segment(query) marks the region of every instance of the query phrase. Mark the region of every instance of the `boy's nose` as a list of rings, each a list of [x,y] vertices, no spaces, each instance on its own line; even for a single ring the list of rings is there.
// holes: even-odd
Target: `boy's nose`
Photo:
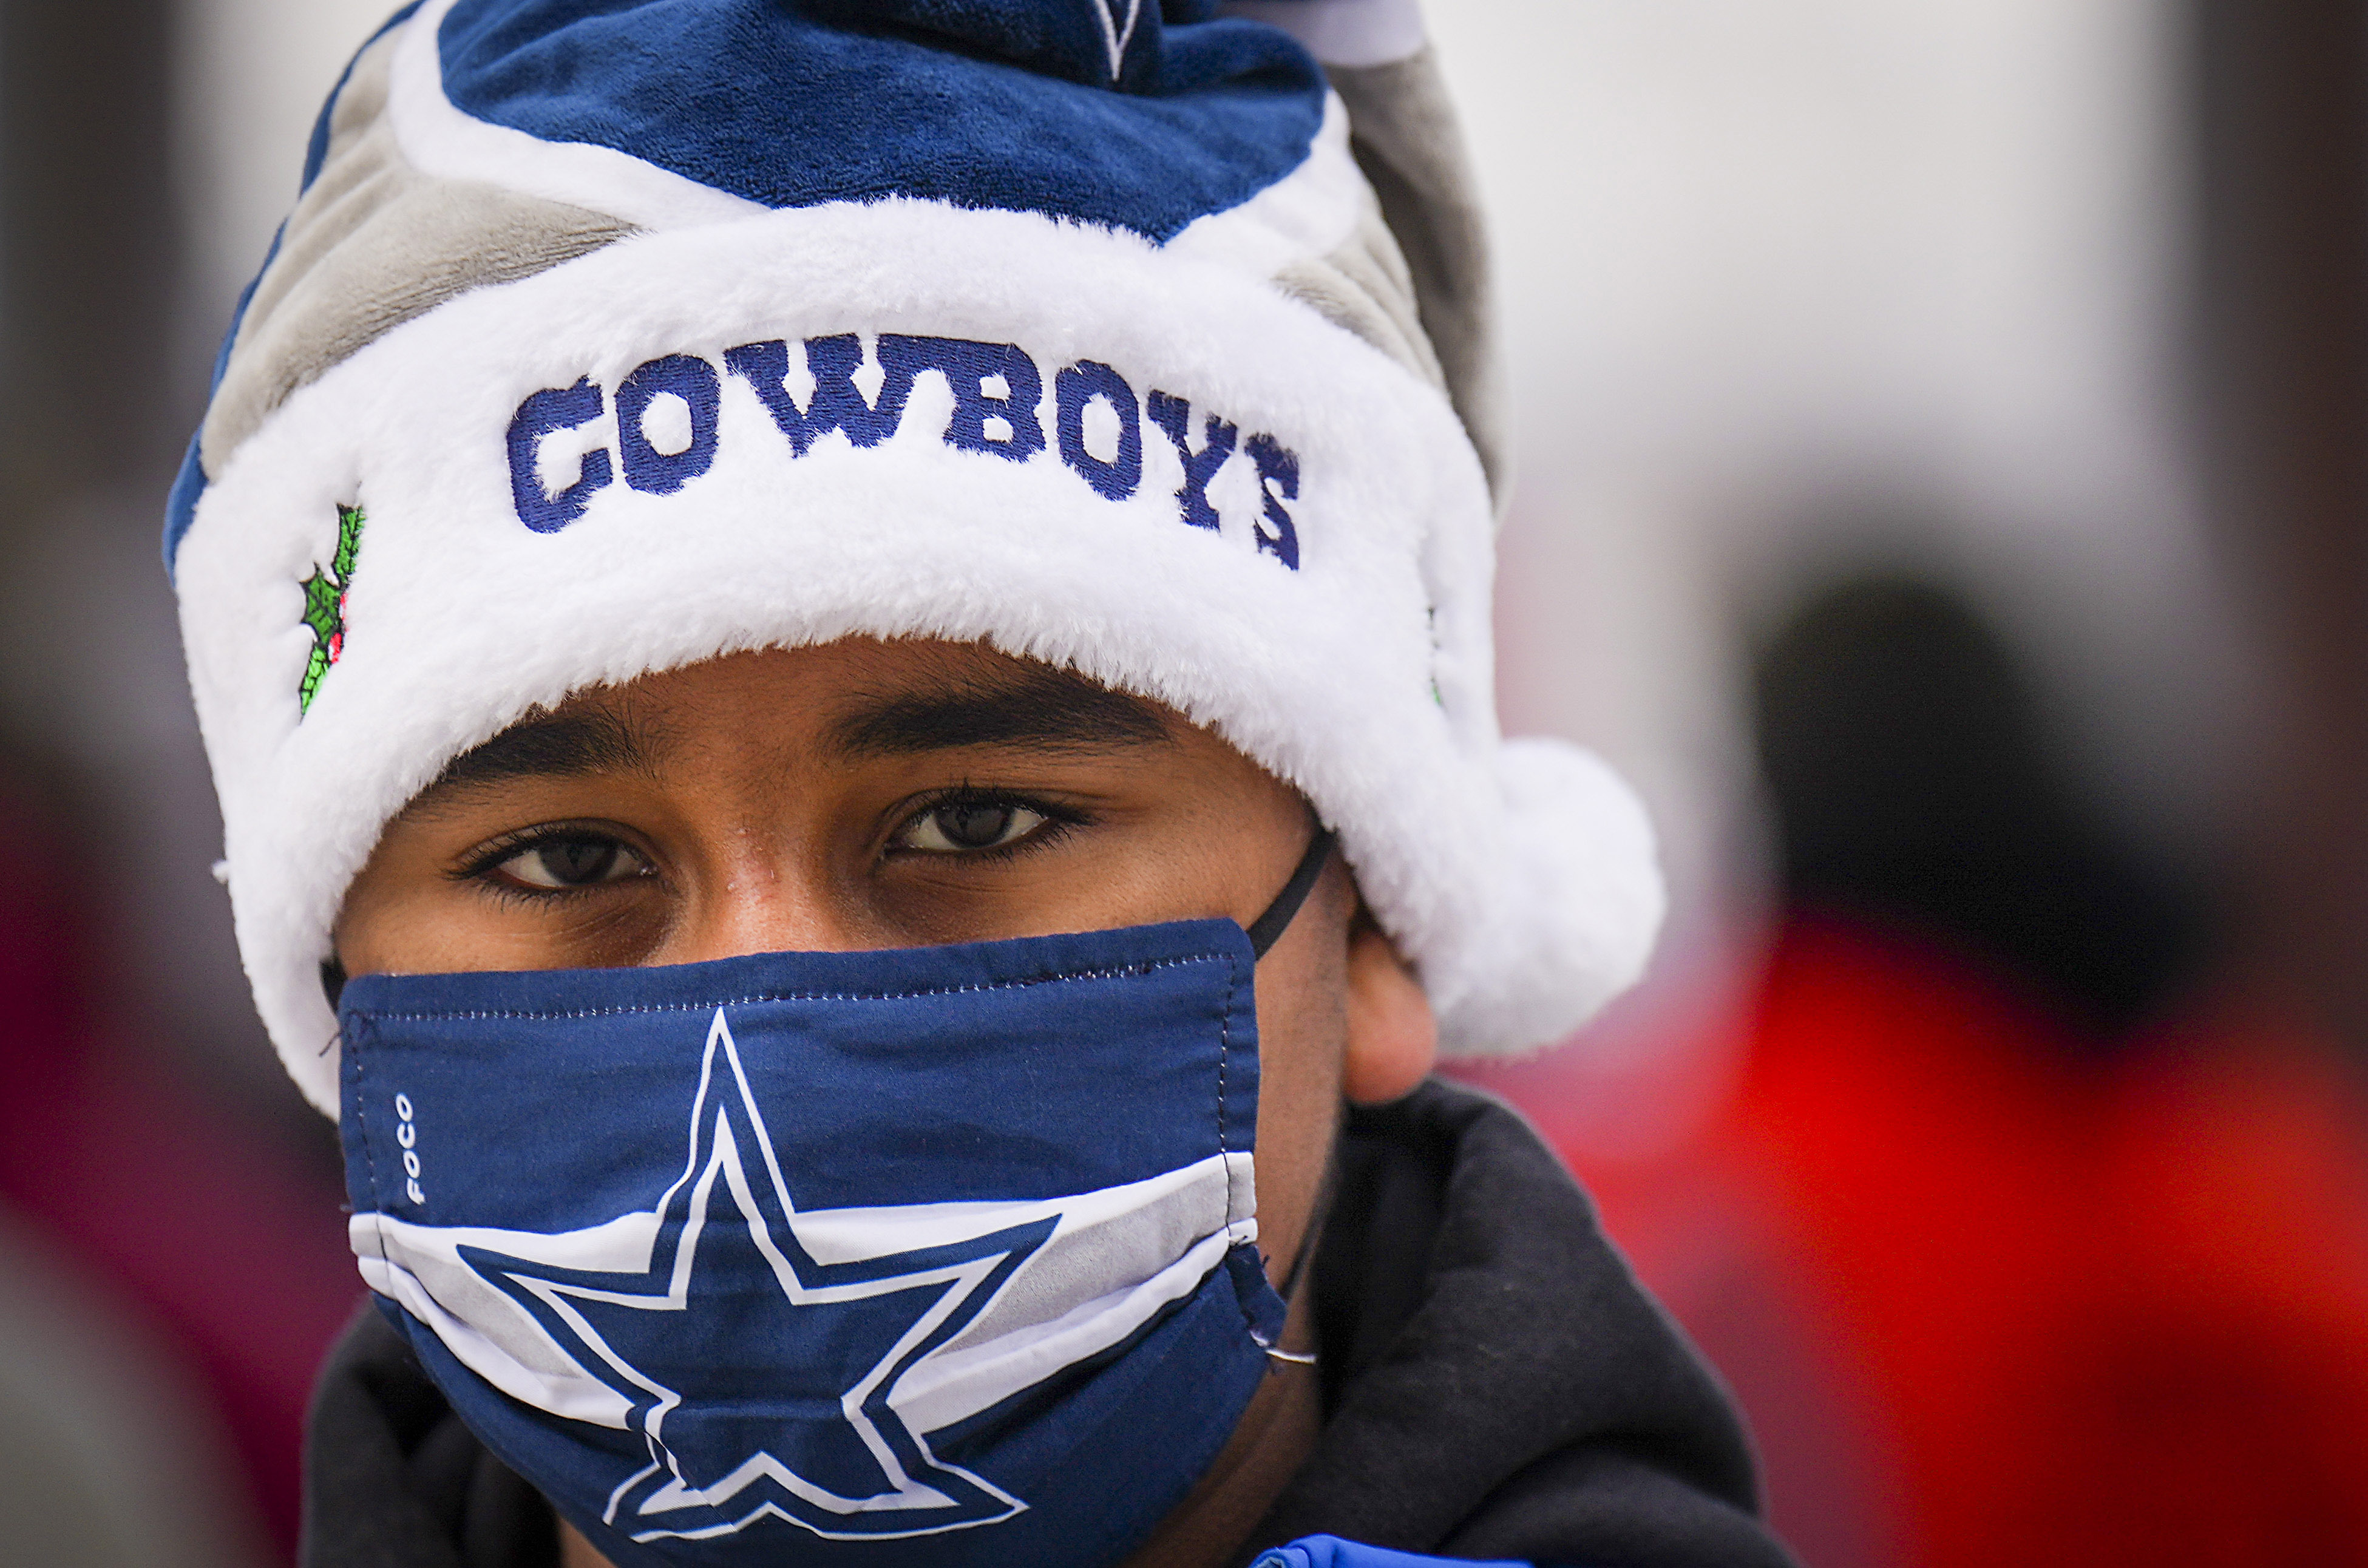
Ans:
[[[719,868],[719,874],[692,895],[654,961],[688,963],[761,952],[851,950],[883,946],[883,936],[863,909],[856,908],[848,890],[796,855],[744,845]]]

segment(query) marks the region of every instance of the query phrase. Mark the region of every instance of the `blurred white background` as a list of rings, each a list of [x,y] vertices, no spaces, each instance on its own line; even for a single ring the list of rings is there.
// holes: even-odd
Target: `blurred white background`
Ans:
[[[1494,223],[1520,442],[1499,582],[1500,699],[1508,729],[1555,732],[1600,747],[1647,793],[1679,895],[1655,982],[1605,1033],[1606,1043],[1711,1038],[1669,1016],[1721,1007],[1767,890],[1746,708],[1750,639],[1825,580],[1868,567],[1917,570],[1953,583],[2001,625],[2032,665],[2095,805],[2152,854],[2192,866],[2215,856],[2239,662],[2184,461],[2185,130],[2174,8],[2153,0],[1810,0],[1776,7],[1731,0],[1502,2],[1431,6],[1431,27],[1457,93]],[[1611,1114],[1604,1134],[1639,1135],[1632,1119]]]

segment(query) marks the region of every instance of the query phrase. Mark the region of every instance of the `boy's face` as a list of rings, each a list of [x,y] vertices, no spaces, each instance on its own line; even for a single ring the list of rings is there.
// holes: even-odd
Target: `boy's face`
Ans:
[[[1024,937],[1205,917],[1253,922],[1286,883],[1315,828],[1302,798],[1218,738],[1156,704],[971,644],[849,640],[825,646],[739,654],[580,696],[464,756],[391,824],[347,896],[335,937],[339,962],[351,974],[677,964],[769,951],[860,949]],[[1420,990],[1360,911],[1351,878],[1337,857],[1256,976],[1262,1076],[1256,1141],[1260,1243],[1277,1279],[1296,1257],[1314,1212],[1341,1099],[1384,1100],[1412,1088],[1430,1065],[1434,1032]]]

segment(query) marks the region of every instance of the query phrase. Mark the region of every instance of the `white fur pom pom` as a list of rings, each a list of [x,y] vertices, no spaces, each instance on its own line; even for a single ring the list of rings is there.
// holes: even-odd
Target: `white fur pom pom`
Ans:
[[[1643,974],[1667,907],[1653,829],[1641,802],[1628,786],[1593,754],[1559,740],[1526,738],[1503,742],[1497,769],[1505,806],[1502,881],[1486,941],[1474,955],[1486,972],[1468,987],[1431,982],[1440,1010],[1441,1053],[1463,1057],[1522,1052],[1552,1044],[1580,1026]]]

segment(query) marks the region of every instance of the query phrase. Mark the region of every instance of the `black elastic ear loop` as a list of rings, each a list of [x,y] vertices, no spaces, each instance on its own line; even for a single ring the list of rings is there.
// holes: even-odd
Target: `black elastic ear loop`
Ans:
[[[1318,821],[1314,836],[1288,881],[1265,912],[1246,928],[1256,958],[1262,959],[1290,925],[1327,863],[1338,841],[1335,833]]]
[[[1334,1192],[1334,1167],[1328,1162],[1307,1226],[1301,1238],[1296,1253],[1277,1292],[1288,1311],[1311,1263],[1331,1210]],[[1281,1364],[1308,1368],[1318,1366],[1317,1353],[1287,1351],[1251,1330],[1251,1338],[1270,1360]]]
[[[1337,844],[1337,835],[1318,821],[1313,837],[1289,881],[1266,910],[1247,929],[1256,958],[1263,958],[1290,925],[1328,862]],[[1331,1176],[1327,1168],[1315,1218],[1304,1233],[1279,1293],[1287,1308],[1301,1281],[1328,1204]],[[1317,1358],[1315,1354],[1286,1351],[1252,1335],[1265,1354],[1279,1364],[1315,1367]]]
[[[1327,1162],[1312,1213],[1294,1256],[1276,1292],[1288,1310],[1305,1278],[1331,1213],[1335,1193],[1338,1160]],[[1319,1364],[1318,1353],[1287,1351],[1253,1335],[1261,1350],[1273,1361],[1286,1365],[1313,1368]]]

